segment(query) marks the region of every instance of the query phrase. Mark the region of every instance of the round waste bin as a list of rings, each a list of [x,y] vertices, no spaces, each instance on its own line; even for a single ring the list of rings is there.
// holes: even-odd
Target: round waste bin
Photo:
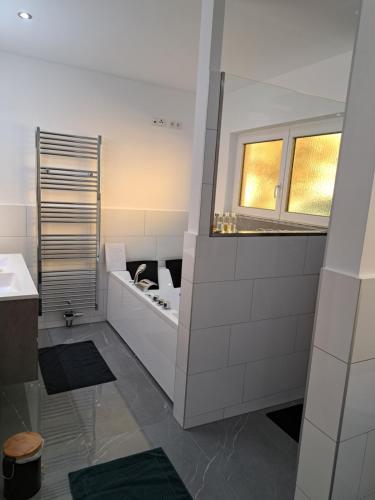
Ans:
[[[3,450],[3,469],[2,473],[4,481],[4,497],[9,500],[25,500],[30,498],[36,494],[40,489],[41,485],[41,457],[43,445],[43,439],[38,433],[30,432],[22,432],[11,437],[4,443]]]

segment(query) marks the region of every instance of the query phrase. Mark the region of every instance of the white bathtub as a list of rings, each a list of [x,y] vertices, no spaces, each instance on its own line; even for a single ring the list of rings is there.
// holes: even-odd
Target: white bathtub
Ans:
[[[178,313],[180,289],[174,288],[169,271],[165,268],[159,268],[159,289],[150,291],[145,293],[141,291],[132,283],[130,274],[126,271],[109,272],[108,291],[108,300],[107,319],[144,365],[169,397],[173,400],[177,339]],[[171,309],[165,310],[151,300],[153,295],[157,295],[170,303]]]

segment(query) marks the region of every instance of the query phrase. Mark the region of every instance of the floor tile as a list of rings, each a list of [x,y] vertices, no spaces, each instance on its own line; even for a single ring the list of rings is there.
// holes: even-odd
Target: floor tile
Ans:
[[[95,344],[117,378],[114,382],[54,395],[48,396],[41,378],[36,382],[0,388],[0,434],[1,442],[14,433],[29,430],[40,431],[46,441],[43,455],[43,488],[35,498],[39,500],[70,500],[68,472],[160,446],[165,450],[193,497],[198,500],[292,500],[296,474],[297,444],[278,428],[261,412],[235,417],[184,431],[173,417],[171,402],[123,341],[106,322],[67,328],[57,328],[40,331],[39,346],[44,347],[57,344],[93,340]]]

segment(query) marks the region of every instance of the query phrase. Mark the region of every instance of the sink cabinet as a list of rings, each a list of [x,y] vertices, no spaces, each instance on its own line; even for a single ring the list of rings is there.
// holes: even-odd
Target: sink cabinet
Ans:
[[[20,383],[38,379],[38,347],[37,343],[38,325],[38,299],[23,299],[19,300],[0,301],[0,385]]]
[[[0,385],[16,384],[34,380],[38,378],[38,347],[37,343],[38,327],[38,293],[23,258],[21,254],[1,254],[0,259]]]

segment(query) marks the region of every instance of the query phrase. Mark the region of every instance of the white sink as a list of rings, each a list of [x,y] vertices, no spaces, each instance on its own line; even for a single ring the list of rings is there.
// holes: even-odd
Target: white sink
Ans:
[[[38,298],[38,293],[27,267],[21,254],[0,254],[0,301]]]
[[[9,292],[11,293],[15,293],[20,291],[18,286],[17,285],[17,279],[15,274],[2,271],[1,272],[1,267],[0,269],[0,294],[3,293]]]

